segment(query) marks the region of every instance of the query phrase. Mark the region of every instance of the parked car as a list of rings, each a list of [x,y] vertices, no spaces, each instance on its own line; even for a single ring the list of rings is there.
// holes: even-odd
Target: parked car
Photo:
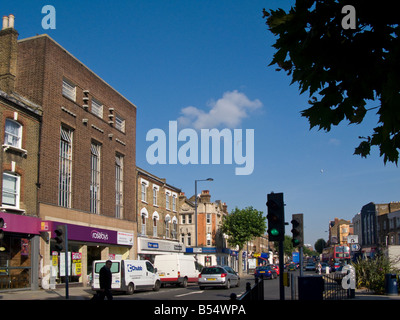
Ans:
[[[309,263],[305,266],[304,270],[305,268],[305,271],[314,271],[316,270],[315,263]]]
[[[212,266],[210,267],[204,267],[199,275],[198,281],[200,289],[202,290],[206,287],[213,287],[217,286],[222,287],[229,289],[230,287],[234,285],[238,287],[240,283],[240,279],[236,272],[232,273],[228,271],[225,267],[221,266]]]
[[[276,272],[279,277],[280,274],[279,265],[271,265],[272,267]]]
[[[295,271],[296,269],[296,265],[294,263],[290,263],[288,266],[288,271]]]
[[[277,278],[277,273],[272,266],[268,265],[269,266],[260,266],[255,268],[254,274],[255,278],[268,279],[273,279]]]

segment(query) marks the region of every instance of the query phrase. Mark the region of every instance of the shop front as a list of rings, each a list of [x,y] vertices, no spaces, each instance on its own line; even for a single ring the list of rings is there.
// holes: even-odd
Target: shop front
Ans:
[[[154,259],[156,255],[167,254],[181,253],[181,254],[185,253],[186,249],[184,245],[176,241],[165,240],[157,239],[151,239],[143,237],[138,237],[138,259],[143,260],[148,260],[154,264]]]
[[[21,215],[2,212],[0,212],[1,229],[0,236],[0,290],[28,288],[37,289],[38,283],[38,267],[39,255],[40,219],[35,217]]]
[[[42,230],[51,231],[51,237],[48,246],[48,251],[50,256],[48,265],[50,269],[43,281],[43,287],[48,285],[53,288],[56,284],[65,283],[65,278],[68,273],[69,283],[81,283],[85,286],[90,285],[93,260],[108,259],[133,259],[134,234],[130,233],[100,228],[69,224],[51,221],[44,221],[42,224]],[[66,272],[65,253],[56,251],[55,231],[59,225],[66,225],[68,232],[68,272]]]

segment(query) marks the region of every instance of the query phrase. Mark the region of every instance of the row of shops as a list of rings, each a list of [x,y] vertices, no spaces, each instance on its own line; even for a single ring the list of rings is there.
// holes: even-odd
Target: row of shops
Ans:
[[[36,289],[40,286],[46,289],[52,284],[64,283],[66,274],[65,265],[65,252],[60,253],[55,249],[54,230],[64,222],[49,221],[34,217],[0,212],[0,217],[4,222],[0,244],[0,290],[27,288]],[[90,280],[91,267],[94,260],[105,259],[126,259],[134,257],[134,234],[132,233],[81,225],[68,224],[68,269],[69,281],[87,285]]]
[[[154,262],[155,255],[176,253],[185,254],[193,254],[200,265],[205,266],[218,264],[229,265],[238,271],[238,252],[227,248],[220,249],[215,247],[194,248],[185,246],[175,240],[149,238],[145,237],[135,237],[134,233],[50,220],[45,220],[35,217],[0,212],[0,217],[4,222],[0,244],[0,290],[18,289],[25,288],[37,289],[41,287],[45,289],[65,282],[66,273],[65,266],[65,252],[59,253],[55,248],[55,231],[60,224],[66,224],[68,228],[68,278],[70,283],[79,283],[85,286],[90,285],[92,266],[93,260],[108,259],[139,259],[148,260]]]

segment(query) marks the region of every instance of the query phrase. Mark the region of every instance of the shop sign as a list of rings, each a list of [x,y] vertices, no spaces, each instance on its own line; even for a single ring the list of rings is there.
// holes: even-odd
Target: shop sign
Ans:
[[[117,231],[91,227],[76,225],[68,224],[68,236],[69,240],[81,241],[90,242],[111,244],[128,245],[133,245],[133,241],[134,235],[130,233],[119,232]],[[57,226],[62,224],[59,222],[52,222],[52,229],[55,230]]]
[[[133,246],[134,244],[134,234],[132,233],[118,232],[118,239],[117,237],[118,244],[123,245],[128,245]]]
[[[40,228],[40,218],[28,216],[23,216],[15,214],[11,214],[3,212],[0,212],[0,217],[4,219],[4,224],[3,231],[8,232],[20,233],[31,234],[39,234]]]

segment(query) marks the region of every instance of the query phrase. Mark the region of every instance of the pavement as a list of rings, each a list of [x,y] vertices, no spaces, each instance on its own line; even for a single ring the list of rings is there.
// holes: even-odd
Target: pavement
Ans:
[[[58,288],[54,290],[46,290],[42,289],[36,290],[26,290],[0,291],[0,305],[2,300],[66,300],[65,293],[65,288]],[[355,299],[347,299],[351,300],[400,300],[400,295],[377,295],[372,292],[365,290],[356,289],[355,295]],[[69,300],[90,300],[93,296],[93,292],[90,287],[69,287]]]

